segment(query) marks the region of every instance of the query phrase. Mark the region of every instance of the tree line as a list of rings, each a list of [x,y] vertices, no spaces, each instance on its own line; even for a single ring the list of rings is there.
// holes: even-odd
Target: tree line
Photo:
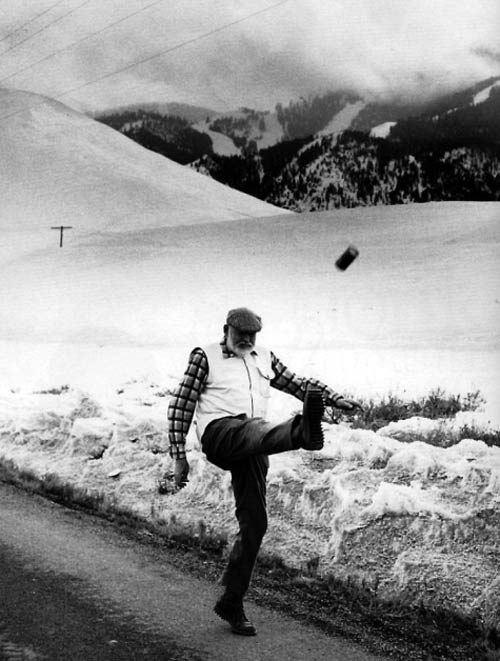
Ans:
[[[326,136],[309,141],[305,139],[281,143],[246,158],[238,156],[224,157],[214,155],[202,157],[195,167],[209,173],[215,179],[230,186],[281,207],[299,211],[386,204],[451,200],[500,200],[500,158],[495,148],[465,147],[422,149],[408,154],[400,144],[383,139],[371,138],[364,133],[346,131],[337,138]]]

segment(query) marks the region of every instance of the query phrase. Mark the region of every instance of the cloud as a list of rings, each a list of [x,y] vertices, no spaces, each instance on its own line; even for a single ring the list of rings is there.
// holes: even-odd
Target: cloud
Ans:
[[[124,72],[82,88],[72,96],[93,107],[142,100],[177,100],[198,103],[222,109],[243,105],[265,108],[326,89],[348,88],[383,98],[426,96],[464,86],[500,72],[497,46],[500,6],[497,0],[438,0],[293,0],[248,19],[244,17],[270,6],[273,0],[188,0],[166,1],[149,8],[149,0],[110,0],[104,4],[95,0],[0,59],[0,74],[13,72],[79,39],[84,42],[9,81],[12,85],[55,95],[166,50],[172,50]],[[53,4],[52,0],[37,0],[31,4],[25,0],[15,8],[0,10],[0,36]],[[84,37],[134,12],[140,13],[89,40]],[[69,0],[42,17],[47,22],[79,2]],[[222,26],[237,21],[241,22],[221,30]],[[37,20],[27,30],[38,28]]]
[[[484,58],[488,60],[491,60],[495,62],[500,62],[500,51],[496,51],[496,52],[490,49],[486,48],[478,48],[476,51],[477,55]]]

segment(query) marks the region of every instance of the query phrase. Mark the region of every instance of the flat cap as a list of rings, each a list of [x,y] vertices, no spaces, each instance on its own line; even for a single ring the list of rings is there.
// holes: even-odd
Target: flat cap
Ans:
[[[244,307],[232,309],[227,314],[226,323],[242,331],[259,332],[262,328],[262,322],[261,317],[251,310]]]

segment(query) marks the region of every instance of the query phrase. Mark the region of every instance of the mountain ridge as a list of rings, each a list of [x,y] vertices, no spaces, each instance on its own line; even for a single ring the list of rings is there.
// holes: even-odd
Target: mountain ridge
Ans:
[[[191,166],[223,182],[285,208],[297,211],[314,211],[345,207],[455,200],[500,200],[500,77],[486,80],[471,88],[420,107],[420,115],[395,120],[394,109],[385,109],[389,114],[383,116],[374,112],[374,108],[364,105],[353,122],[356,127],[364,116],[366,131],[342,130],[330,134],[321,131],[310,137],[292,142],[283,142],[265,150],[231,159],[212,154],[203,156]],[[386,119],[385,125],[376,124],[381,119]]]
[[[257,111],[247,108],[212,116],[194,124],[180,117],[154,115],[137,109],[131,121],[128,115],[114,115],[100,119],[141,144],[178,161],[224,184],[281,207],[296,211],[313,211],[344,207],[450,200],[500,200],[500,77],[493,77],[462,90],[425,102],[382,104],[365,100],[352,92],[341,91],[291,102],[287,107],[277,103],[275,111]]]
[[[218,113],[183,104],[135,104],[127,109],[109,109],[104,113],[96,113],[95,118],[127,134],[127,118],[119,116],[134,111],[139,121],[147,122],[152,113],[164,119],[170,115],[180,117],[196,131],[201,134],[205,133],[213,141],[214,133],[224,136],[233,143],[234,149],[230,154],[225,143],[223,155],[235,155],[255,152],[284,141],[328,133],[328,125],[333,125],[336,133],[346,130],[371,132],[381,125],[391,123],[391,127],[402,120],[439,115],[461,106],[466,106],[473,103],[476,95],[500,82],[500,76],[486,79],[470,87],[427,101],[406,101],[381,102],[370,100],[355,92],[348,90],[333,91],[289,102],[286,106],[278,102],[273,110],[257,110],[243,107],[237,110]],[[218,154],[217,145],[212,144],[212,152]],[[210,148],[205,146],[206,154],[211,153]],[[201,156],[197,153],[192,161]],[[152,132],[158,134],[151,125]]]

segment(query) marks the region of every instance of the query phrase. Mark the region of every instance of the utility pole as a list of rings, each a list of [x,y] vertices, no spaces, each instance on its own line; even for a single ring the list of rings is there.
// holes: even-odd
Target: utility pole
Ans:
[[[71,226],[65,226],[62,225],[58,226],[54,226],[50,228],[53,229],[59,229],[60,231],[60,240],[59,247],[62,247],[63,245],[63,233],[64,229],[70,229],[73,227]]]

